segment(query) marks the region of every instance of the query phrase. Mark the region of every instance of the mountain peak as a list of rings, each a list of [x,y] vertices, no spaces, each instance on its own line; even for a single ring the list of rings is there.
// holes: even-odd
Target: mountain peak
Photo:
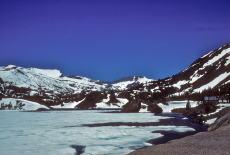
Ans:
[[[3,71],[4,70],[7,70],[14,69],[18,68],[18,66],[12,65],[9,65],[1,67]]]
[[[9,65],[5,66],[5,68],[13,68],[18,66],[15,65]]]
[[[118,80],[112,81],[111,83],[125,82],[128,81],[138,81],[140,79],[144,79],[149,80],[144,76],[128,76],[130,77],[125,77]]]
[[[60,78],[58,77],[62,76],[62,74],[59,70],[55,69],[42,69],[34,68],[30,68],[29,70],[37,74],[40,74],[48,76],[52,78]]]

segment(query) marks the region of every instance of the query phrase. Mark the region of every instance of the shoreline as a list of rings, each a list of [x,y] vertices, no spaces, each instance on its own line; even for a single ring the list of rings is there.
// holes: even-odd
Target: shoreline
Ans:
[[[156,130],[152,131],[153,135],[155,133],[159,133],[163,135],[163,136],[158,138],[150,139],[147,141],[146,142],[151,144],[154,146],[166,143],[172,140],[174,140],[182,138],[196,134],[200,132],[207,131],[207,130],[204,125],[200,124],[192,123],[191,121],[195,118],[194,116],[190,116],[184,117],[183,114],[179,113],[164,113],[156,115],[159,116],[169,116],[172,118],[164,119],[160,119],[160,121],[158,122],[141,122],[143,123],[137,122],[114,122],[102,123],[88,124],[84,124],[81,126],[92,127],[112,126],[137,126],[135,127],[142,126],[176,126],[174,127],[181,126],[185,126],[194,129],[194,131],[186,131],[182,132],[173,130],[164,131],[166,130]],[[138,150],[147,148],[152,146],[144,146],[142,147],[137,149],[136,148],[134,152]],[[73,127],[77,127],[75,126],[70,126]]]
[[[199,132],[194,131],[180,132],[172,131],[156,130],[158,131],[153,131],[153,133],[159,133],[163,135],[163,137],[161,137],[149,140],[148,143],[154,144],[153,145],[153,146],[166,143],[172,140],[180,139],[185,137],[188,136],[193,135],[199,133]]]
[[[170,154],[171,155],[182,155],[186,154],[191,155],[208,155],[210,154],[215,155],[226,154],[224,155],[230,154],[230,108],[225,108],[225,111],[224,109],[220,111],[213,115],[217,118],[215,122],[209,125],[208,130],[203,132],[199,132],[193,135],[187,136],[184,137],[179,139],[175,139],[161,143],[162,142],[161,140],[159,144],[153,146],[147,147],[140,149],[134,150],[134,151],[127,154],[128,155],[166,155]],[[165,133],[166,136],[169,133]],[[167,136],[171,136],[170,134]]]
[[[126,155],[128,155],[158,155],[169,155],[167,154],[174,155],[182,155],[186,154],[193,155],[206,155],[210,154],[215,155],[226,154],[224,155],[230,154],[230,125],[225,126],[221,127],[214,131],[210,131],[202,132],[189,136],[180,139],[172,140],[166,143],[140,149],[134,151]]]

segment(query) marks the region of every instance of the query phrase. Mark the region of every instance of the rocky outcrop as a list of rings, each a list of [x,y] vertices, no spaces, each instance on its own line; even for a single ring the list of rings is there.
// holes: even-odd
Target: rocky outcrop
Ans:
[[[95,92],[92,92],[86,95],[85,99],[80,103],[76,106],[76,108],[81,109],[92,109],[96,108],[96,103],[101,102],[102,102],[102,101],[104,97],[104,93],[103,95],[102,93],[98,91],[93,91]]]
[[[113,91],[111,92],[110,93],[109,101],[106,103],[109,105],[119,103],[121,102],[118,100],[117,99],[114,92]]]
[[[139,111],[141,108],[141,101],[133,99],[131,100],[123,106],[121,112],[128,113],[135,113],[139,112]]]
[[[177,113],[183,113],[183,115],[188,116],[196,116],[202,114],[208,114],[216,111],[217,108],[216,105],[208,104],[201,104],[196,107],[192,108],[185,108],[187,107],[183,108],[173,109],[172,112]]]
[[[147,111],[150,111],[152,113],[156,113],[154,114],[160,113],[164,112],[163,111],[161,107],[157,105],[159,104],[156,103],[149,103]]]
[[[219,118],[211,125],[210,126],[208,129],[208,131],[213,131],[221,127],[226,126],[230,124],[230,113],[227,113],[227,114]]]

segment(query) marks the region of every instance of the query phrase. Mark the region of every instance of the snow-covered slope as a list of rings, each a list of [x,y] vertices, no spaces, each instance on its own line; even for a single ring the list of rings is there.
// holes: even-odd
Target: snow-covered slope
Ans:
[[[167,103],[169,104],[167,105],[161,104],[163,103],[158,104],[163,110],[163,112],[170,112],[174,109],[178,108],[182,108],[186,107],[187,101],[172,101]],[[195,101],[190,101],[191,108],[192,107],[196,107],[197,106],[197,102]]]
[[[193,88],[196,93],[205,89],[212,88],[218,85],[222,84],[230,79],[230,44],[224,45],[226,46],[221,47],[214,51],[212,51],[200,58],[196,61],[187,69],[182,72],[187,73],[191,72],[187,80],[189,83],[193,85]]]
[[[5,108],[5,110],[36,110],[40,108],[50,109],[48,107],[35,102],[30,101],[21,99],[7,98],[5,98],[1,100],[0,103],[6,105],[12,105],[12,108],[11,109]],[[20,109],[17,103],[21,103],[23,106],[20,107]]]
[[[0,77],[4,82],[5,85],[12,85],[18,87],[31,88],[29,89],[36,90],[50,90],[60,92],[72,92],[76,91],[81,92],[83,88],[84,89],[95,89],[99,90],[103,88],[103,85],[99,85],[97,84],[93,81],[87,78],[76,79],[63,76],[62,75],[60,71],[56,70],[45,70],[34,68],[24,68],[11,65],[4,67],[0,67]]]
[[[189,90],[195,92],[200,92],[206,89],[213,88],[217,86],[219,86],[225,83],[229,83],[230,81],[230,44],[226,44],[226,45],[208,53],[202,57],[198,59],[193,63],[186,69],[177,74],[172,76],[173,77],[163,79],[156,81],[152,81],[147,84],[148,87],[151,88],[151,92],[159,92],[161,87],[161,90],[169,87],[174,90],[175,95],[189,91]]]
[[[63,76],[61,72],[58,70],[39,69],[35,68],[24,68],[12,65],[9,65],[5,67],[0,67],[0,78],[4,81],[4,85],[7,86],[13,86],[20,87],[29,88],[33,90],[37,90],[52,91],[60,93],[61,92],[66,92],[79,93],[83,90],[91,90],[89,91],[98,90],[100,91],[106,89],[110,89],[123,90],[127,88],[130,88],[131,85],[136,85],[142,83],[146,81],[150,81],[152,80],[145,78],[147,77],[133,77],[132,79],[128,80],[123,80],[125,81],[120,80],[116,82],[105,82],[97,80],[92,80],[88,78],[79,76]]]
[[[133,77],[129,77],[123,78],[119,80],[112,82],[111,81],[112,88],[116,90],[116,89],[120,89],[125,90],[123,89],[130,88],[136,86],[140,84],[143,84],[147,82],[154,81],[151,79],[149,79],[143,76],[131,76]]]

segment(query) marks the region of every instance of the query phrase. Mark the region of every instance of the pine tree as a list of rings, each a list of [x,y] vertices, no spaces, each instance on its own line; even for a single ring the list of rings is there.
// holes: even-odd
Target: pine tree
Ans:
[[[190,110],[191,108],[190,101],[188,99],[186,106],[186,110]]]

